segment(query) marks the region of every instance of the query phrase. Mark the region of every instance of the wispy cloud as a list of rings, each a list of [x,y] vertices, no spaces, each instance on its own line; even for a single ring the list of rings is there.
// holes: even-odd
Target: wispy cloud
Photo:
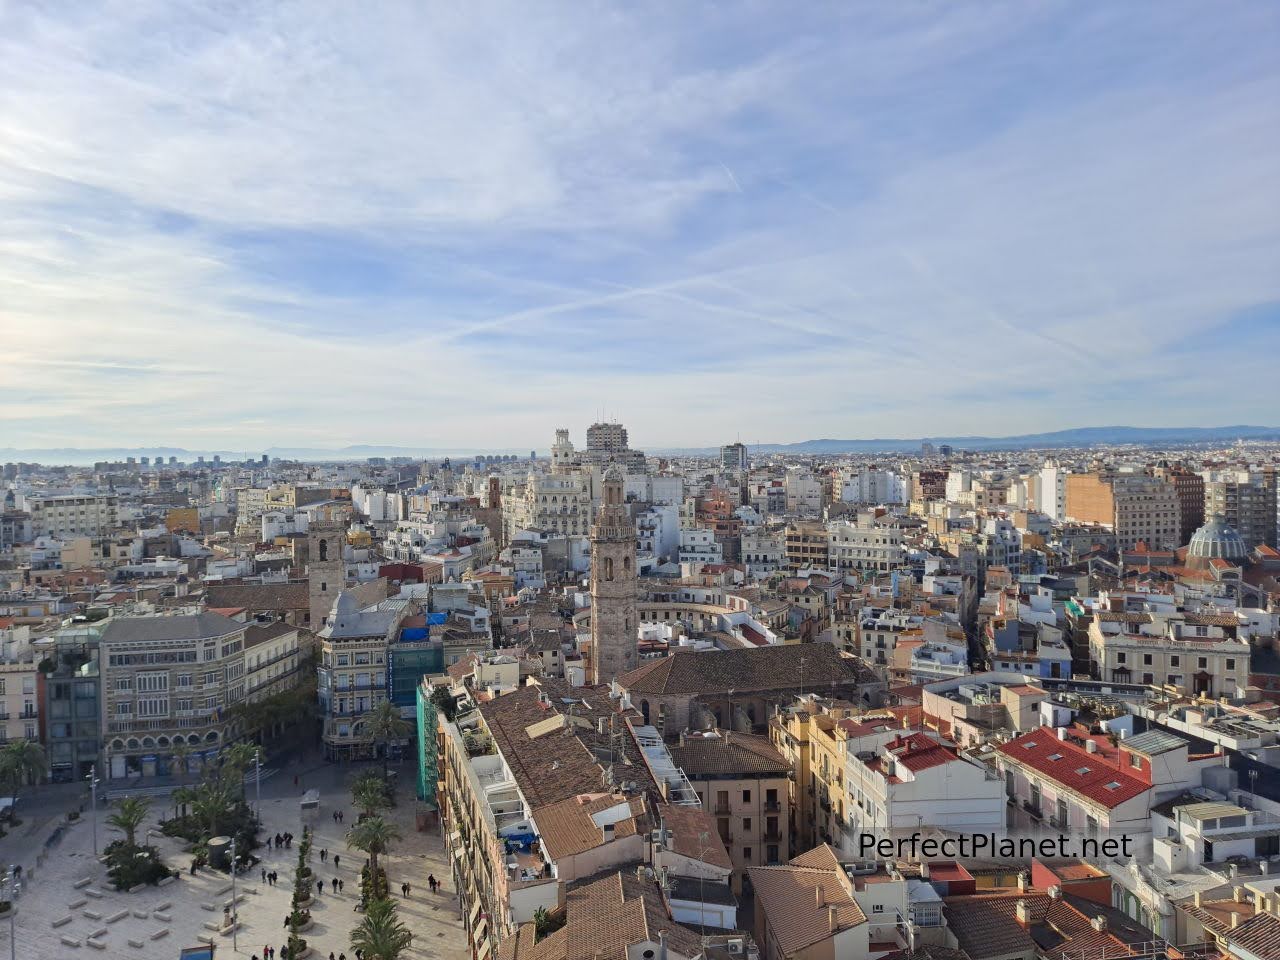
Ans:
[[[696,444],[742,433],[755,439],[1019,432],[1117,420],[1153,424],[1268,421],[1279,397],[1273,351],[1252,349],[1275,320],[1262,306],[1280,301],[1280,66],[1280,11],[1268,3],[892,5],[576,6],[380,5],[375,13],[338,2],[185,6],[155,2],[99,5],[0,7],[0,438],[14,446],[117,443],[338,444],[372,439],[444,446],[542,445],[554,425],[581,426],[602,403],[626,420],[640,444]]]

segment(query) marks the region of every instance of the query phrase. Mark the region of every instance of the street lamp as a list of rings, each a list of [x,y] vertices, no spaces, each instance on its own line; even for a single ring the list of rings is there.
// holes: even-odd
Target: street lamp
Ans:
[[[16,903],[18,892],[16,873],[16,866],[10,865],[5,881],[8,893],[10,930],[11,960],[16,960],[16,940],[15,925]]]
[[[90,818],[93,841],[93,852],[95,859],[98,855],[98,849],[96,827],[96,786],[100,782],[96,776],[96,764],[91,766],[91,772],[88,778],[91,790],[91,805]]]
[[[237,919],[238,909],[236,887],[236,841],[233,835],[230,846],[230,865],[232,889],[231,910],[233,945],[233,952],[238,952],[237,933]]]

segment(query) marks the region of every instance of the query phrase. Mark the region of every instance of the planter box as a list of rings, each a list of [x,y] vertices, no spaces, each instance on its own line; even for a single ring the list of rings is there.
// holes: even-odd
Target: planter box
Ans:
[[[133,894],[141,891],[145,889],[149,885],[145,883],[141,883],[128,888],[128,893]]]
[[[67,915],[52,921],[51,926],[55,929],[70,923],[73,919],[72,915]]]
[[[81,940],[65,935],[60,937],[60,942],[64,945],[70,947],[79,948],[81,945]]]
[[[93,938],[89,938],[86,942],[89,947],[100,950],[105,950],[107,945],[101,940]]]
[[[153,941],[161,939],[169,934],[169,930],[166,928],[162,928],[157,930],[150,935],[150,939]]]
[[[158,887],[164,887],[178,881],[178,876],[174,874],[161,879],[157,884]]]

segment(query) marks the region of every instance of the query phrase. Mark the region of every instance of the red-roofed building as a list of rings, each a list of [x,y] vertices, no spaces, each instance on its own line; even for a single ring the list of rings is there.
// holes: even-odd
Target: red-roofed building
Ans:
[[[1000,829],[1005,823],[1005,802],[1002,786],[983,765],[959,753],[954,744],[929,731],[901,731],[872,752],[858,753],[853,739],[846,763],[847,787],[840,801],[847,801],[845,853],[859,856],[858,833],[868,833],[883,837],[915,833],[924,825],[951,831],[973,832]]]
[[[1046,825],[1064,831],[1077,831],[1089,836],[1139,836],[1151,832],[1150,808],[1160,797],[1202,785],[1202,770],[1222,763],[1221,755],[1188,755],[1188,740],[1162,730],[1152,730],[1112,744],[1107,734],[1091,734],[1080,728],[1041,727],[997,747],[996,762],[1005,779],[1005,792],[1014,799],[1018,826]]]

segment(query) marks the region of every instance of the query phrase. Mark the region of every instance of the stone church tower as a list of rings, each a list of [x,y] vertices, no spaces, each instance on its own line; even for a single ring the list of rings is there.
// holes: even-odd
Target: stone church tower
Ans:
[[[607,683],[617,676],[638,666],[638,652],[636,602],[637,587],[636,560],[637,547],[635,527],[623,500],[623,474],[614,464],[603,475],[603,500],[591,532],[591,571],[590,584],[592,609],[589,683],[593,685]]]
[[[346,532],[343,525],[317,522],[308,527],[308,561],[307,572],[309,588],[309,629],[314,632],[322,628],[345,581],[345,564],[343,552],[346,541]]]

